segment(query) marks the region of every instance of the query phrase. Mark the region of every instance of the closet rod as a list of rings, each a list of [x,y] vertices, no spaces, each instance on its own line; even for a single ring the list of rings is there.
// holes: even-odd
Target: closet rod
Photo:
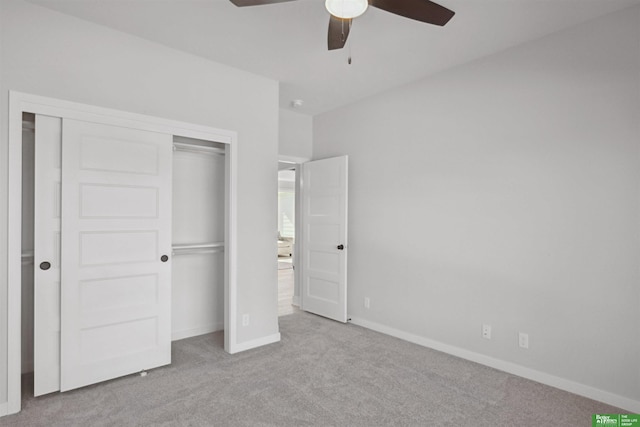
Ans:
[[[217,155],[225,155],[225,150],[221,148],[215,147],[198,145],[178,142],[173,142],[174,150],[180,151],[184,151],[202,154]]]
[[[32,132],[35,131],[35,123],[31,121],[25,120],[23,120],[22,123],[22,129],[23,131],[27,130]]]
[[[28,264],[33,263],[34,259],[34,255],[33,251],[29,251],[27,252],[23,252],[21,255],[21,263],[24,264]]]

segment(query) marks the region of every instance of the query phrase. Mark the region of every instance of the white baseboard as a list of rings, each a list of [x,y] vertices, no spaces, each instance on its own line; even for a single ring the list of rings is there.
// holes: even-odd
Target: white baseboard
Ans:
[[[624,409],[633,413],[640,413],[640,402],[632,399],[576,382],[495,358],[433,340],[360,318],[352,317],[351,322],[356,325],[439,351],[493,368],[566,391]]]
[[[293,296],[292,299],[292,305],[299,307],[300,307],[300,297],[298,296]]]
[[[6,402],[2,403],[0,403],[0,417],[8,415],[8,403]]]
[[[245,342],[232,345],[229,352],[231,354],[233,354],[244,351],[259,347],[277,342],[279,342],[281,338],[280,333],[275,334],[271,335]]]
[[[175,341],[191,337],[205,334],[222,330],[224,329],[224,323],[220,322],[216,323],[188,329],[176,331],[172,331],[172,341]]]

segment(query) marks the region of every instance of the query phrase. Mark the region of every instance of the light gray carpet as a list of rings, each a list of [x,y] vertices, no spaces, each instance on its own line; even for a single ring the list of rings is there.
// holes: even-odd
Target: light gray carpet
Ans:
[[[74,391],[33,398],[30,391],[24,392],[22,413],[0,419],[0,425],[23,426],[308,426],[540,426],[545,425],[590,426],[592,413],[621,413],[619,409],[396,339],[352,325],[344,325],[305,313],[301,312],[280,318],[282,342],[231,356],[222,351],[222,333],[211,334],[175,342],[173,346],[173,365],[150,371],[147,377],[129,376]],[[25,377],[25,386],[31,387],[32,378]]]

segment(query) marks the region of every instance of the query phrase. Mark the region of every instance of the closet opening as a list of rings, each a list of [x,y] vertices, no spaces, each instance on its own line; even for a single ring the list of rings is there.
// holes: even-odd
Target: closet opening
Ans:
[[[171,341],[222,330],[215,339],[230,355],[247,348],[237,342],[237,220],[238,154],[237,132],[18,92],[9,91],[7,283],[7,404],[3,409],[6,414],[18,413],[31,388],[22,382],[32,374],[34,390],[39,378],[45,380],[38,395],[67,390],[171,364]],[[46,295],[43,310],[39,304],[42,291]],[[44,338],[34,330],[44,330]]]
[[[61,267],[64,263],[61,247],[61,218],[64,184],[61,180],[63,118],[22,113],[21,214],[21,270],[20,367],[21,387],[26,396],[37,396],[59,391],[61,382]],[[228,165],[229,144],[173,135],[170,165],[171,179],[171,314],[171,342],[225,330],[225,297],[229,260],[225,250],[228,236]],[[148,283],[138,287],[133,277],[125,286],[120,286],[122,301],[144,300],[140,290],[148,287]],[[54,279],[38,282],[37,276],[43,272],[53,273]],[[49,169],[44,182],[37,170]],[[219,346],[223,347],[223,338],[211,336]],[[38,240],[38,233],[53,236]],[[37,327],[44,321],[48,325],[47,330]],[[47,210],[44,219],[38,211]],[[47,337],[36,338],[39,331]],[[100,188],[116,188],[110,184]],[[98,286],[108,286],[104,280]],[[34,263],[34,251],[38,257]]]
[[[172,195],[172,341],[217,331],[224,330],[225,230],[225,144],[174,136]]]

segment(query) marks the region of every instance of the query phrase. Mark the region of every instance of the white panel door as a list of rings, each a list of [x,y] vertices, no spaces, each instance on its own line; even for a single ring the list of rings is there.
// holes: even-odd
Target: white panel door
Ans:
[[[172,136],[164,134],[64,119],[62,151],[62,251],[61,330],[61,390],[64,391],[171,363],[171,206]]]
[[[347,204],[348,160],[346,156],[310,162],[303,164],[302,217],[303,230],[302,309],[341,322],[347,322]]]
[[[38,396],[60,390],[60,270],[61,158],[62,118],[35,115],[35,158],[34,237],[34,395]]]

